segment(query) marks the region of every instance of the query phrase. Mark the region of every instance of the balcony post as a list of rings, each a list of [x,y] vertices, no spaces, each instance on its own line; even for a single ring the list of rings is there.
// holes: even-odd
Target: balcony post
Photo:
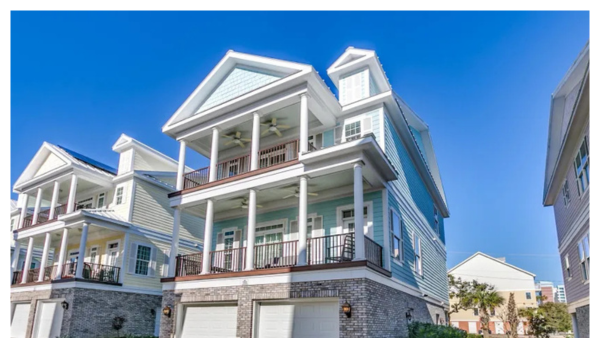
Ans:
[[[82,278],[83,271],[84,265],[84,259],[86,250],[86,246],[88,233],[89,223],[83,223],[81,236],[80,239],[79,251],[76,268],[76,272],[75,277],[78,278]]]
[[[41,204],[43,196],[43,189],[40,187],[39,189],[38,187],[37,194],[34,208],[34,212],[32,221],[32,225],[37,224],[38,222],[38,218],[41,206]]]
[[[205,219],[205,229],[203,247],[202,265],[202,269],[201,274],[209,274],[211,271],[211,265],[210,252],[212,248],[212,239],[214,220],[214,201],[208,198],[207,203]]]
[[[60,248],[59,257],[56,275],[56,279],[61,279],[64,266],[64,264],[67,252],[68,234],[68,228],[64,228],[61,240],[61,244]]]
[[[128,254],[132,254],[128,253],[129,243],[129,233],[125,233],[123,244],[123,254],[122,254],[120,267],[118,281],[119,283],[123,284],[125,272],[125,264],[128,260]]]
[[[248,207],[248,233],[247,237],[245,270],[254,270],[254,260],[255,242],[256,220],[256,211],[257,205],[256,194],[256,190],[250,188],[249,192]]]
[[[354,166],[354,207],[355,251],[355,260],[365,260],[365,248],[364,219],[363,212],[364,208],[363,197],[363,185],[362,164],[357,162]]]
[[[49,249],[51,242],[51,235],[48,231],[45,235],[45,239],[44,244],[43,251],[40,264],[40,268],[38,280],[40,282],[44,281],[45,274],[45,270],[47,265],[48,259]]]
[[[18,271],[18,264],[20,256],[20,242],[16,240],[15,241],[14,248],[11,265],[11,277],[12,279],[12,274],[16,271]]]
[[[186,141],[184,140],[180,140],[179,158],[177,175],[176,186],[176,190],[182,190],[184,185],[185,164],[186,148]]]
[[[69,193],[67,209],[66,213],[70,213],[74,211],[75,207],[76,199],[76,193],[78,177],[74,174],[72,174]]]
[[[32,258],[34,242],[34,238],[29,236],[29,240],[26,255],[23,271],[21,283],[25,283],[27,282],[28,272],[30,269]]]
[[[217,167],[218,163],[219,143],[219,129],[213,127],[212,133],[211,154],[209,172],[209,182],[214,182],[217,178]]]
[[[298,236],[298,249],[297,253],[298,259],[297,264],[301,266],[307,264],[307,220],[308,188],[307,179],[305,176],[301,176],[299,184],[299,204],[298,227],[299,231]]]
[[[308,112],[308,98],[307,93],[301,93],[300,96],[300,145],[299,149],[301,154],[308,152],[308,119],[309,121]]]
[[[172,241],[169,256],[168,276],[171,277],[175,276],[176,257],[178,253],[179,243],[179,230],[180,226],[181,212],[180,208],[175,207],[173,217],[173,228]]]
[[[22,194],[22,202],[23,202],[21,210],[21,214],[19,219],[19,223],[18,227],[19,229],[23,227],[25,217],[27,217],[28,206],[27,208],[28,203],[29,195],[25,194]]]
[[[56,215],[56,210],[58,200],[58,196],[60,191],[60,184],[57,180],[54,183],[53,191],[50,208],[49,213],[49,220],[54,219]]]
[[[254,170],[258,169],[259,165],[259,159],[260,137],[260,114],[257,112],[253,112],[253,119],[251,143],[250,170]]]

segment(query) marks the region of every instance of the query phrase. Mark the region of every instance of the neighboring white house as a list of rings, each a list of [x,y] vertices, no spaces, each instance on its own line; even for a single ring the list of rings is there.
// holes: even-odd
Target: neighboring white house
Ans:
[[[296,337],[385,337],[406,335],[408,321],[445,323],[448,304],[444,218],[450,216],[428,127],[392,89],[375,52],[349,47],[326,72],[340,92],[337,99],[311,65],[229,51],[165,124],[163,132],[179,142],[179,168],[175,192],[170,194],[170,206],[175,208],[174,238],[182,231],[179,220],[189,213],[205,215],[204,251],[171,258],[169,277],[163,280],[163,306],[171,316],[162,316],[161,337]],[[184,174],[185,153],[191,150],[211,159],[208,167]],[[178,242],[174,241],[170,252],[179,252]]]
[[[13,210],[11,218],[15,241],[12,259],[11,316],[11,337],[31,337],[50,338],[67,336],[81,338],[108,336],[114,333],[112,326],[114,317],[124,317],[125,323],[121,333],[148,335],[158,335],[162,293],[160,278],[167,272],[172,234],[173,213],[166,195],[172,191],[178,164],[172,159],[128,136],[122,135],[112,148],[119,155],[118,170],[64,147],[44,142],[14,185],[14,192],[19,194],[19,208]],[[190,216],[183,220],[179,236],[180,250],[185,253],[200,250],[203,230],[202,221],[199,217]],[[36,255],[40,258],[38,264],[34,264]]]
[[[491,311],[489,331],[496,334],[503,334],[510,329],[509,324],[504,322],[500,316],[507,306],[510,294],[513,292],[517,308],[537,307],[535,278],[535,274],[507,263],[505,258],[495,258],[480,252],[477,252],[448,271],[451,275],[464,281],[476,281],[480,283],[487,283],[494,286],[496,290],[505,300],[505,304]],[[460,311],[451,315],[451,325],[462,329],[470,333],[477,333],[481,331],[479,308]],[[522,318],[518,328],[518,334],[524,334],[528,323]],[[451,304],[458,301],[457,299],[450,299]]]

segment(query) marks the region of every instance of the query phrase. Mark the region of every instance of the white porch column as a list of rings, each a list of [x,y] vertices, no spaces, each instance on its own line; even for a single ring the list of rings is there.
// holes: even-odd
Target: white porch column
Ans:
[[[30,269],[32,258],[34,242],[34,238],[29,236],[29,240],[26,255],[24,266],[23,270],[21,283],[25,283],[27,282],[28,272]]]
[[[201,274],[209,274],[211,271],[211,266],[210,253],[212,246],[212,242],[214,219],[214,201],[208,198],[207,203],[205,221],[205,226],[203,248],[202,265],[202,269]]]
[[[43,280],[44,282],[45,269],[47,265],[48,260],[48,256],[51,242],[51,235],[48,231],[45,235],[45,239],[44,244],[43,251],[40,264],[40,268],[38,281],[42,282]]]
[[[185,166],[186,146],[186,141],[184,140],[180,140],[179,158],[177,175],[176,186],[176,190],[181,190],[183,189],[184,181]]]
[[[304,94],[300,94],[300,144],[299,149],[301,154],[308,152],[308,119],[309,121],[308,112],[308,97],[306,93],[302,93]]]
[[[18,227],[19,229],[23,227],[23,223],[25,218],[27,215],[27,208],[29,196],[30,195],[24,194],[23,193],[24,197],[22,198],[23,204],[21,210]]]
[[[209,182],[214,182],[217,178],[217,166],[218,162],[219,144],[219,131],[217,128],[213,128],[211,148],[211,154],[209,172]]]
[[[55,181],[54,184],[51,202],[49,214],[49,219],[54,219],[55,215],[55,210],[57,206],[59,193],[60,191],[60,183],[57,181]]]
[[[41,204],[43,196],[43,189],[38,187],[37,194],[34,208],[34,212],[32,221],[32,225],[37,223],[38,221],[39,211],[40,213]]]
[[[355,241],[355,260],[365,260],[365,246],[364,219],[363,212],[364,208],[363,197],[363,187],[362,164],[356,163],[354,166],[354,207]]]
[[[80,241],[78,258],[76,268],[76,272],[75,277],[78,278],[82,278],[82,276],[84,265],[84,260],[86,249],[86,245],[88,233],[89,223],[83,223],[81,236]]]
[[[178,255],[179,241],[179,233],[181,214],[181,210],[175,207],[173,217],[173,229],[172,240],[169,257],[168,276],[173,277],[175,276],[176,260],[176,256]]]
[[[56,275],[56,279],[61,279],[65,261],[67,252],[68,236],[68,228],[64,228],[62,236],[57,269]]]
[[[253,119],[251,143],[250,170],[254,170],[258,169],[259,165],[259,161],[260,139],[260,114],[257,112],[253,112]]]
[[[78,180],[77,175],[73,174],[72,173],[70,188],[68,200],[67,213],[71,213],[75,210],[76,196],[77,182]]]
[[[11,279],[12,281],[12,276],[15,271],[18,271],[18,263],[20,256],[20,242],[15,240],[14,248],[11,265]]]
[[[253,270],[254,268],[255,235],[256,227],[256,211],[257,205],[256,190],[250,188],[249,192],[248,207],[248,230],[246,250],[246,255],[245,270]]]
[[[129,233],[125,233],[123,244],[123,254],[121,258],[121,262],[118,282],[122,284],[124,280],[125,270],[125,265],[127,261],[128,263],[128,255],[129,243]]]
[[[308,186],[306,177],[302,176],[299,182],[299,204],[298,227],[299,231],[298,236],[298,248],[297,246],[298,264],[300,266],[307,264],[307,222]]]

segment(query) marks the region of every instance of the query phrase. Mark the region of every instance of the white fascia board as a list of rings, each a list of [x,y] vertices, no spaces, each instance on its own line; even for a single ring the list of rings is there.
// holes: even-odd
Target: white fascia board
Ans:
[[[126,292],[162,296],[162,291],[160,290],[135,287],[114,285],[100,283],[96,283],[73,281],[66,282],[43,284],[11,288],[11,294],[15,294],[25,292],[29,293],[31,292],[52,290],[74,288],[80,288],[97,290],[121,292]]]
[[[566,95],[566,93],[561,93],[561,91],[565,86],[568,82],[574,78],[578,78],[578,76],[571,76],[578,70],[582,70],[578,67],[583,63],[589,62],[589,39],[583,48],[578,55],[573,63],[569,68],[553,92],[551,96],[556,97],[562,95]]]
[[[55,181],[65,181],[69,179],[71,174],[74,172],[73,167],[69,166],[61,166],[61,167],[34,178],[28,181],[23,182],[18,186],[14,187],[13,191],[17,193],[31,194],[35,192],[39,187],[43,187],[50,184]]]

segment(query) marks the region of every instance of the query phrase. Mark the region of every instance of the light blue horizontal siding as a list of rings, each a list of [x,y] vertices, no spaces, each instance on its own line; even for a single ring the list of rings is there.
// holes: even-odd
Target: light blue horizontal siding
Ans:
[[[340,206],[349,205],[353,205],[353,196],[349,197],[309,204],[308,207],[308,214],[316,213],[319,216],[323,216],[323,226],[325,230],[325,235],[329,235],[336,234],[337,224],[336,208]],[[364,194],[364,202],[372,201],[373,205],[373,232],[374,240],[379,244],[383,246],[383,224],[382,195],[381,191]],[[275,220],[284,219],[288,219],[288,228],[285,234],[289,234],[289,222],[297,219],[298,213],[298,208],[294,207],[263,213],[257,214],[257,224]],[[215,222],[213,233],[212,247],[215,251],[217,234],[224,229],[229,228],[242,229],[244,234],[242,238],[246,239],[246,229],[248,217],[239,218]]]
[[[434,295],[444,300],[448,300],[448,292],[446,272],[446,259],[444,253],[437,250],[431,237],[419,228],[413,219],[409,216],[409,212],[398,202],[399,196],[391,189],[388,196],[390,207],[399,212],[404,223],[404,262],[400,265],[392,262],[392,275],[400,280],[419,288],[425,293]],[[401,140],[392,125],[386,111],[384,115],[385,151],[390,161],[398,172],[398,179],[389,183],[409,202],[407,207],[426,218],[429,226],[433,229],[434,222],[433,201]],[[423,276],[419,276],[414,270],[414,261],[413,236],[414,232],[418,235],[422,242]],[[444,242],[444,233],[443,218],[439,216],[441,238]]]

